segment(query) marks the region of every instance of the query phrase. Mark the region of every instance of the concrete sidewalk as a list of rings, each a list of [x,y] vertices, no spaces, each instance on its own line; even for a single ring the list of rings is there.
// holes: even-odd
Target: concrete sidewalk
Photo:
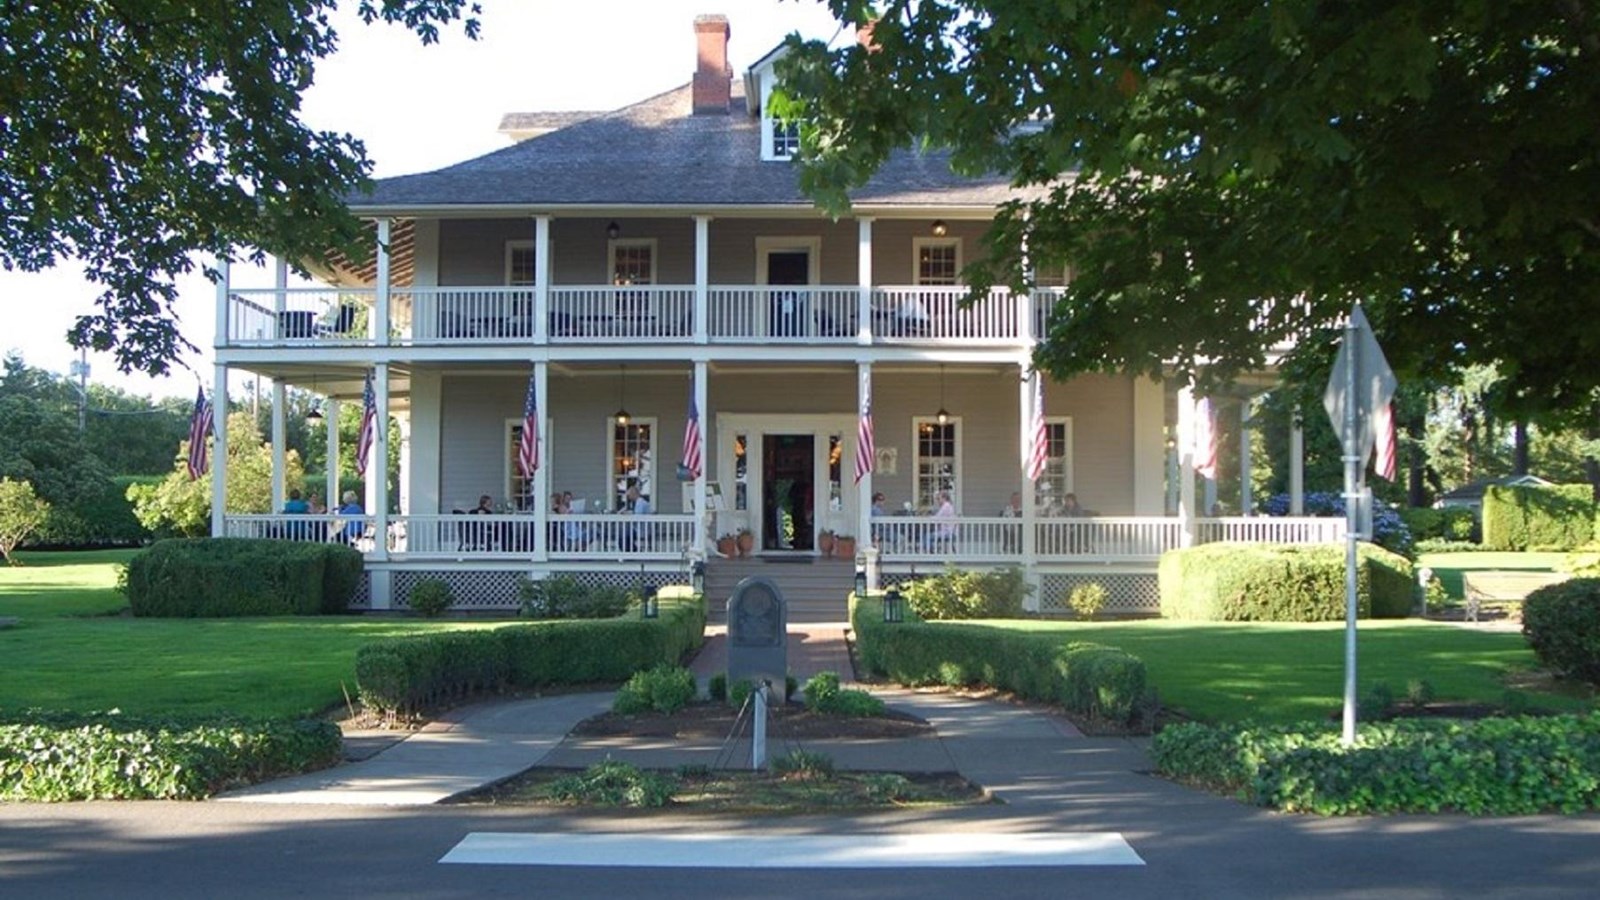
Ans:
[[[365,760],[219,795],[223,801],[383,806],[435,804],[510,777],[538,764],[581,768],[610,758],[650,768],[672,769],[682,765],[739,765],[749,760],[749,738],[730,744],[725,740],[568,736],[579,721],[608,710],[613,694],[605,692],[484,703],[462,708]],[[873,688],[891,707],[929,721],[933,734],[899,739],[788,740],[779,732],[770,736],[769,756],[800,747],[829,755],[840,768],[863,771],[958,772],[1013,804],[1057,803],[1085,792],[1130,792],[1149,779],[1135,773],[1149,767],[1144,744],[1136,739],[1086,739],[1071,723],[1047,708],[939,692]],[[842,625],[794,625],[790,629],[789,669],[801,682],[820,671],[835,671],[849,679],[852,671]],[[715,629],[691,666],[703,683],[726,666],[725,632]]]

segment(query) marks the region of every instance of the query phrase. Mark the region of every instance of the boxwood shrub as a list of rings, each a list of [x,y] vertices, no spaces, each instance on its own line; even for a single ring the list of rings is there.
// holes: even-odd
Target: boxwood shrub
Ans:
[[[1523,632],[1541,663],[1562,676],[1581,680],[1593,685],[1600,685],[1600,577],[1575,579],[1542,587],[1529,593],[1522,605]]]
[[[1485,548],[1493,550],[1524,551],[1534,549],[1571,550],[1595,539],[1597,511],[1591,486],[1585,485],[1515,486],[1491,486],[1486,489],[1483,501],[1482,537]]]
[[[234,719],[178,720],[131,717],[117,713],[69,714],[29,712],[0,715],[0,801],[66,801],[112,799],[202,799],[225,789],[330,766],[341,758],[342,740],[338,727],[329,722],[312,720],[247,721]]]
[[[128,564],[126,588],[133,615],[149,617],[202,617],[304,615],[344,612],[359,582],[364,564],[359,551],[341,545],[256,539],[206,538],[161,541],[133,557]]]
[[[1164,552],[1159,565],[1160,606],[1163,617],[1190,620],[1311,622],[1341,620],[1345,614],[1345,547],[1341,544],[1307,545],[1275,545],[1219,542]],[[1408,615],[1415,606],[1413,566],[1404,557],[1364,542],[1358,549],[1358,615],[1362,617],[1396,618]]]
[[[1064,708],[1116,722],[1130,722],[1140,713],[1146,695],[1147,677],[1143,661],[1119,649],[1081,642],[1063,642],[1052,636],[1022,633],[974,623],[927,623],[909,611],[903,622],[890,624],[882,622],[882,601],[878,595],[859,600],[851,596],[850,611],[861,660],[866,670],[906,685],[987,686],[1015,693],[1021,697],[1059,704]]]
[[[362,646],[357,652],[356,675],[361,700],[370,711],[385,715],[411,715],[446,702],[481,693],[550,685],[625,681],[635,673],[662,664],[677,664],[703,641],[706,613],[703,598],[689,593],[687,588],[668,588],[661,591],[659,618],[643,619],[636,608],[617,618],[605,620],[562,620],[512,625],[490,630],[448,632],[381,639]]]
[[[1553,811],[1571,813],[1600,807],[1600,712],[1579,716],[1489,718],[1475,721],[1437,720],[1398,720],[1361,726],[1354,747],[1343,747],[1338,727],[1320,724],[1273,726],[1181,724],[1165,728],[1155,738],[1152,755],[1159,770],[1174,779],[1272,808],[1329,815],[1456,811],[1477,815],[1522,815]]]

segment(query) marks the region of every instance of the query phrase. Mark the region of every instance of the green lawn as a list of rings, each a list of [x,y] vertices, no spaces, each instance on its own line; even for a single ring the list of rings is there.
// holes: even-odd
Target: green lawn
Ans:
[[[1061,635],[1062,639],[1091,641],[1124,649],[1143,660],[1164,704],[1197,718],[1212,721],[1235,720],[1291,721],[1322,718],[1341,707],[1343,686],[1343,623],[1292,624],[1262,623],[1196,623],[1155,620],[1118,623],[1085,623],[1030,620],[987,624]],[[1536,660],[1520,634],[1487,632],[1413,620],[1361,622],[1358,633],[1358,681],[1361,691],[1381,680],[1402,697],[1409,679],[1425,679],[1433,685],[1439,699],[1499,703],[1506,689],[1504,675],[1533,668]],[[1592,704],[1572,697],[1538,694],[1537,703],[1563,709],[1587,708]]]
[[[1568,554],[1560,552],[1517,552],[1476,551],[1472,552],[1430,553],[1419,554],[1418,565],[1432,568],[1450,596],[1458,600],[1464,598],[1463,574],[1470,571],[1514,570],[1555,572]]]
[[[344,703],[341,684],[354,694],[354,661],[357,648],[371,638],[439,629],[489,627],[495,624],[369,618],[137,619],[115,614],[127,604],[113,589],[116,565],[132,555],[132,551],[21,554],[24,567],[0,567],[0,615],[21,618],[19,625],[0,631],[0,709],[35,708],[88,711],[116,708],[137,713],[207,713],[224,711],[247,715],[310,715]]]

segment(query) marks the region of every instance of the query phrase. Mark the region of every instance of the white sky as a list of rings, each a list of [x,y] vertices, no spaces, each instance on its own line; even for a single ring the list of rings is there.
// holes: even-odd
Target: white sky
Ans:
[[[736,77],[794,30],[811,37],[831,38],[838,28],[820,0],[482,0],[482,37],[470,42],[455,28],[429,48],[401,26],[361,26],[352,0],[345,0],[339,19],[341,50],[318,67],[315,85],[306,93],[302,118],[312,127],[349,132],[364,141],[378,178],[430,170],[506,146],[507,140],[495,130],[503,112],[615,108],[687,82],[695,67],[694,15],[721,12],[731,20],[730,56]],[[19,349],[28,364],[64,374],[77,356],[64,337],[77,315],[90,312],[99,290],[71,263],[35,275],[0,270],[0,349]],[[216,288],[197,274],[180,283],[180,331],[205,352],[187,359],[209,383]],[[194,378],[180,369],[165,379],[119,373],[110,354],[90,354],[91,379],[142,394],[192,396]],[[271,274],[233,267],[235,285],[271,286]]]

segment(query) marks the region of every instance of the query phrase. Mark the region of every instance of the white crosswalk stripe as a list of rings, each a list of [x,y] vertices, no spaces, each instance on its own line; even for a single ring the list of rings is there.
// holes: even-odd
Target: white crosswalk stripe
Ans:
[[[440,859],[440,863],[495,865],[732,868],[969,868],[1039,866],[1144,866],[1144,862],[1118,832],[1029,834],[976,832],[904,834],[798,835],[604,833],[600,834],[472,832]]]

